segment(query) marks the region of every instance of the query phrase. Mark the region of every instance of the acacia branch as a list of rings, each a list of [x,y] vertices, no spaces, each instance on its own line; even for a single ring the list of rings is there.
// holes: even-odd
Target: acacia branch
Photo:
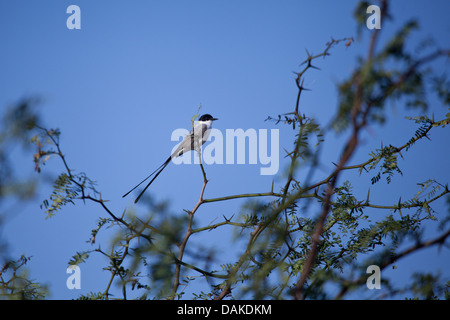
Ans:
[[[171,299],[174,299],[180,283],[179,281],[181,272],[181,262],[184,254],[185,248],[190,237],[194,233],[192,227],[194,215],[198,209],[204,202],[203,196],[206,186],[208,182],[202,163],[200,161],[200,166],[202,171],[204,182],[203,180],[203,185],[200,193],[199,200],[191,211],[188,211],[189,218],[186,232],[182,241],[178,246],[179,249],[175,268],[172,293]]]
[[[390,255],[389,258],[384,261],[380,264],[380,271],[384,269],[388,266],[396,262],[400,259],[405,257],[419,250],[436,245],[443,245],[448,237],[450,236],[450,230],[449,230],[438,237],[434,239],[423,242],[420,242],[409,248],[399,253],[394,255]],[[356,286],[365,284],[367,280],[367,275],[363,275],[350,282],[345,282],[339,292],[334,299],[342,299],[345,294],[347,293],[350,288]]]
[[[330,210],[331,202],[331,198],[334,192],[336,182],[342,169],[353,154],[358,144],[358,138],[360,130],[366,125],[366,119],[371,107],[370,103],[367,104],[365,110],[362,110],[363,102],[362,91],[363,91],[361,75],[356,75],[354,79],[356,86],[354,103],[351,111],[351,115],[353,127],[353,132],[346,145],[337,167],[329,178],[330,182],[328,185],[322,210],[316,223],[314,229],[312,236],[312,242],[301,274],[294,291],[294,299],[303,299],[303,288],[310,273],[315,263],[318,251],[318,247],[326,218]],[[372,35],[370,48],[368,55],[368,63],[370,64],[375,48],[375,44],[379,30],[375,30]],[[383,0],[381,12],[385,13],[386,2]],[[361,115],[362,119],[358,120]]]
[[[215,198],[205,199],[204,198],[203,203],[214,202],[224,201],[233,199],[248,198],[257,197],[270,196],[279,197],[283,197],[283,195],[281,194],[270,191],[271,192],[259,193],[253,193],[234,195],[221,197]]]

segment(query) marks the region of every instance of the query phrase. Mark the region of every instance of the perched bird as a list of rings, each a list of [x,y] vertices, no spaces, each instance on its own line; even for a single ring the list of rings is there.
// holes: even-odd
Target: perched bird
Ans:
[[[174,158],[178,157],[187,152],[193,150],[200,147],[206,142],[208,138],[210,133],[210,129],[213,121],[218,120],[217,118],[213,118],[210,114],[203,114],[196,123],[192,131],[187,135],[184,138],[177,148],[166,161],[148,176],[137,185],[125,194],[122,196],[125,197],[148,179],[154,175],[155,175],[152,179],[141,192],[136,199],[135,202],[136,204],[147,189],[158,176],[162,171],[170,162]]]

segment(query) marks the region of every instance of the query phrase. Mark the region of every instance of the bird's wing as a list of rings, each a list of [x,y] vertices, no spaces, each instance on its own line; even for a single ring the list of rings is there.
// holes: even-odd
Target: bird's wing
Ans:
[[[202,138],[209,127],[205,124],[201,123],[195,126],[188,135],[187,134],[174,152],[173,152],[171,157],[174,158],[180,156],[185,153],[189,151],[194,150],[197,144],[203,145],[202,144],[207,140],[203,141]]]

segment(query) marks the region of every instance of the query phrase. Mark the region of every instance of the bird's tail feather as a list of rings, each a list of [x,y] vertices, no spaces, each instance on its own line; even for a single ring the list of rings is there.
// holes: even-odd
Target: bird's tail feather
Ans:
[[[169,157],[163,164],[154,171],[138,184],[130,190],[125,194],[121,197],[123,198],[125,197],[133,191],[148,179],[156,173],[157,173],[156,175],[146,187],[144,190],[145,191],[154,179],[159,175],[162,170],[163,169],[167,166],[171,159],[171,157]],[[136,203],[138,199],[139,199],[143,192],[139,195],[139,196],[137,200],[134,202]]]

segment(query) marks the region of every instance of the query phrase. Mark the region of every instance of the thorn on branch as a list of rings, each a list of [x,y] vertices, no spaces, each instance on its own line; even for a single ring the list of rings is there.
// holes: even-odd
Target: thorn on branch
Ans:
[[[234,216],[234,213],[229,219],[225,217],[227,216],[223,215],[223,217],[226,223],[232,222],[231,221]]]

